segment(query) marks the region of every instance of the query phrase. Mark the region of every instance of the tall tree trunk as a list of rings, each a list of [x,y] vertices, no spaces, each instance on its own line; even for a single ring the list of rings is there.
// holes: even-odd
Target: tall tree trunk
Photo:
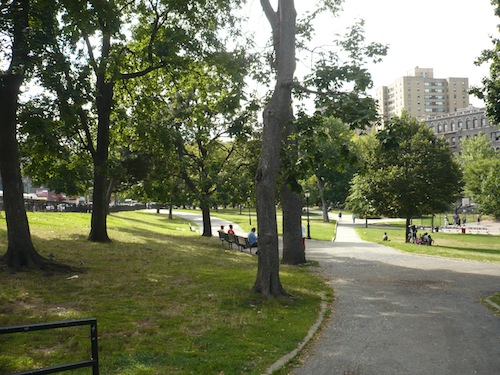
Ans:
[[[202,199],[200,203],[200,207],[202,211],[203,223],[203,231],[202,236],[208,237],[212,237],[211,219],[210,216],[210,199],[207,195],[206,197]]]
[[[22,178],[20,169],[19,154],[17,139],[17,113],[19,90],[24,78],[24,67],[28,62],[28,47],[26,31],[29,27],[29,0],[18,0],[11,4],[11,13],[13,20],[13,40],[11,62],[8,72],[0,76],[0,172],[3,184],[3,197],[7,228],[8,247],[5,255],[0,260],[13,270],[28,269],[38,269],[52,262],[44,258],[36,251],[32,242],[26,211],[24,204]]]
[[[22,178],[20,170],[19,155],[17,139],[16,124],[17,101],[20,87],[23,79],[21,75],[7,74],[0,77],[0,169],[3,185],[3,197],[7,228],[8,246],[6,254],[2,258],[3,262],[10,268],[14,270],[19,270],[23,268],[34,269],[40,268],[47,261],[37,253],[32,243],[27,216],[24,204]]]
[[[293,114],[291,108],[291,93],[295,68],[295,30],[296,14],[293,0],[280,0],[278,4],[278,10],[274,12],[269,0],[261,0],[262,7],[272,27],[274,47],[276,58],[276,86],[268,105],[264,108],[263,121],[263,137],[261,155],[256,175],[256,205],[258,221],[259,243],[259,254],[257,275],[253,290],[268,298],[286,295],[279,277],[279,259],[276,208],[276,198],[277,182],[280,165],[280,153],[283,131],[287,123],[293,119]]]
[[[114,82],[105,82],[105,78],[104,74],[98,75],[97,88],[98,93],[96,101],[96,105],[98,114],[98,121],[97,144],[96,150],[93,156],[94,170],[93,209],[92,208],[91,229],[88,240],[95,242],[110,242],[107,232],[107,218],[109,203],[107,197],[107,184],[108,180],[107,173],[107,166],[109,153],[110,135],[110,116],[112,107]]]
[[[285,264],[294,265],[306,263],[305,248],[302,238],[302,215],[303,199],[301,195],[294,193],[288,185],[283,185],[281,189],[281,198],[283,213],[283,254],[282,263]]]
[[[328,206],[324,196],[325,188],[325,184],[324,180],[320,177],[317,176],[317,184],[320,194],[320,196],[322,204],[322,210],[323,222],[330,222],[328,212]]]

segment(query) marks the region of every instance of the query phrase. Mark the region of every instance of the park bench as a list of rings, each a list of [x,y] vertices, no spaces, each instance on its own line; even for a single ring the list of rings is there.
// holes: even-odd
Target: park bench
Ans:
[[[441,227],[438,229],[442,232],[447,233],[461,233],[480,234],[488,234],[489,232],[487,227],[471,226],[459,227],[453,226],[449,226],[447,227]]]
[[[472,226],[468,226],[467,225],[466,230],[468,233],[481,234],[488,234],[488,228],[486,227]]]
[[[461,232],[461,228],[454,226],[446,226],[442,227],[439,227],[439,231],[445,233],[459,233]]]
[[[430,226],[424,226],[420,225],[422,226],[417,226],[417,228],[419,231],[423,231],[432,232],[432,229],[434,229]]]
[[[241,236],[237,236],[239,235],[225,233],[221,231],[219,231],[219,238],[221,241],[221,245],[222,243],[223,247],[226,242],[228,244],[228,248],[232,249],[233,243],[237,246],[240,251],[243,251],[244,249],[248,249],[251,255],[252,253],[252,248],[259,249],[256,247],[251,247],[249,243],[248,238]]]

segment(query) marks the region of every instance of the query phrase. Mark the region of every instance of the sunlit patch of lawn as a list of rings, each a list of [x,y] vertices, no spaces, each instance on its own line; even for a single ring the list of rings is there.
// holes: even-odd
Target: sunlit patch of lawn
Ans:
[[[240,252],[221,248],[219,239],[203,238],[188,229],[187,222],[148,212],[111,213],[108,218],[108,233],[113,242],[104,244],[87,242],[91,215],[79,213],[29,213],[29,221],[35,247],[44,257],[51,253],[57,261],[76,266],[83,266],[86,271],[76,274],[0,273],[0,325],[5,326],[94,317],[98,320],[100,368],[102,374],[260,374],[279,357],[296,347],[318,316],[322,296],[332,294],[324,282],[306,267],[281,266],[281,280],[285,288],[294,297],[267,301],[251,291],[256,276],[257,258]],[[90,356],[89,341],[86,332],[62,330],[58,332],[6,335],[0,341],[0,373],[8,373],[84,359]],[[0,224],[0,245],[4,252],[7,244],[5,222]],[[83,369],[71,373],[83,375],[89,373]]]
[[[432,246],[428,246],[405,243],[405,231],[404,227],[398,229],[388,228],[356,228],[357,232],[362,239],[367,241],[379,243],[405,252],[428,255],[491,262],[500,262],[500,237],[492,235],[473,234],[435,233],[430,233],[434,241]],[[384,231],[388,234],[390,241],[382,241]]]

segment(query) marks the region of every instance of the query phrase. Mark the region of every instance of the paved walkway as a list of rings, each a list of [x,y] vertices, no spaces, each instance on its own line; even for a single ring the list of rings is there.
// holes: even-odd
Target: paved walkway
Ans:
[[[500,290],[500,264],[475,262],[406,254],[385,246],[364,242],[356,235],[352,221],[345,220],[339,226],[336,240],[334,244],[315,241],[308,241],[307,259],[318,260],[336,294],[333,318],[324,329],[302,365],[291,372],[295,375],[343,375],[347,374],[366,375],[427,375],[500,374],[500,319],[480,303],[480,299]]]
[[[480,299],[500,290],[500,264],[459,260],[407,254],[382,245],[365,242],[358,238],[351,218],[344,216],[339,226],[335,242],[307,240],[306,256],[310,260],[317,260],[335,292],[336,300],[332,307],[334,311],[332,319],[323,329],[301,366],[292,369],[292,375],[485,375],[500,374],[500,318],[480,303]],[[220,226],[229,224],[213,217],[212,223],[215,233]],[[196,222],[196,215],[183,217]],[[237,233],[242,230],[235,226]]]

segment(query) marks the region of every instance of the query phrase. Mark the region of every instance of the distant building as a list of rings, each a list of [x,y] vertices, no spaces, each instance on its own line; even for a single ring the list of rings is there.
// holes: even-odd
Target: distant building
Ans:
[[[480,132],[487,135],[491,141],[493,149],[500,150],[500,131],[498,125],[491,125],[485,114],[485,108],[476,108],[471,105],[466,108],[460,109],[455,112],[438,115],[428,115],[419,119],[423,121],[433,130],[436,135],[445,137],[454,152],[460,153],[460,140],[479,135]]]
[[[394,81],[393,85],[380,87],[376,91],[376,97],[379,107],[379,112],[384,122],[394,116],[400,116],[405,109],[412,117],[417,118],[428,115],[435,115],[454,112],[461,108],[465,108],[469,106],[469,83],[468,78],[434,78],[432,68],[422,68],[416,67],[406,75]]]

